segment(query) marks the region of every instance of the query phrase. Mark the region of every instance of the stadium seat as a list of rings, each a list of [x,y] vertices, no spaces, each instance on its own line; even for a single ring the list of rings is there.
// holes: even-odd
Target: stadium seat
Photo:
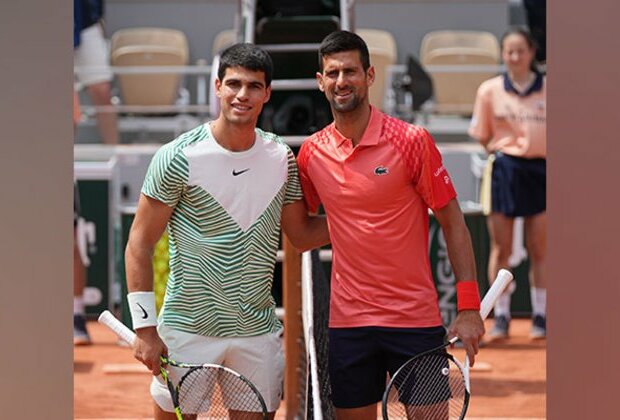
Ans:
[[[500,61],[500,47],[497,39],[492,33],[481,31],[435,31],[427,33],[422,41],[420,51],[420,61],[424,67],[441,65],[442,66],[459,65],[498,65]],[[477,89],[482,82],[494,76],[497,72],[489,71],[460,72],[431,72],[434,89],[435,112],[446,114],[456,114],[464,116],[470,116],[473,110],[473,106]]]
[[[383,109],[384,96],[387,89],[392,88],[386,86],[386,78],[388,66],[396,64],[397,58],[397,49],[395,39],[389,31],[374,29],[360,28],[355,31],[368,45],[370,56],[370,60],[375,69],[375,81],[369,92],[370,103],[378,108]]]
[[[219,32],[215,37],[212,46],[212,57],[214,57],[226,48],[233,45],[237,42],[237,31],[234,29],[228,29]]]
[[[187,39],[184,33],[175,29],[141,27],[125,29],[115,32],[111,40],[111,62],[113,66],[182,66],[187,65],[189,56]],[[179,74],[120,74],[118,78],[123,105],[171,105],[175,103],[179,86],[182,78]]]

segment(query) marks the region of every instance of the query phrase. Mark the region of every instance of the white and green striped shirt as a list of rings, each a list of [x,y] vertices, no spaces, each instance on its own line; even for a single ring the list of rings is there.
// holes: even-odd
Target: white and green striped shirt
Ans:
[[[256,129],[256,141],[248,151],[232,152],[221,147],[214,139],[208,123],[184,134],[159,149],[149,167],[142,190],[143,194],[158,200],[174,208],[168,227],[170,256],[170,273],[160,321],[174,329],[197,334],[222,337],[259,335],[276,331],[281,326],[275,315],[275,304],[271,291],[275,260],[279,239],[279,233],[282,205],[302,199],[297,167],[293,153],[279,136]]]

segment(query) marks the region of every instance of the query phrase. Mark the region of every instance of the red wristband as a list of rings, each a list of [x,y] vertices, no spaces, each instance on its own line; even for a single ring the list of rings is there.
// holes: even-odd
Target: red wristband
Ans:
[[[457,282],[456,286],[457,300],[457,311],[468,310],[480,310],[480,300],[478,286],[477,281],[464,281],[462,280]]]

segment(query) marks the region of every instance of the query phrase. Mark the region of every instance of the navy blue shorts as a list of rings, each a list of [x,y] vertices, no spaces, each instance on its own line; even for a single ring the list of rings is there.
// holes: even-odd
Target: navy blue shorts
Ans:
[[[501,153],[497,153],[493,165],[491,190],[492,212],[504,214],[509,217],[526,217],[545,212],[546,208],[546,159],[539,158],[535,159],[528,159],[511,156]]]
[[[443,344],[446,337],[446,329],[442,326],[426,328],[397,328],[379,327],[329,328],[329,370],[333,402],[336,408],[354,408],[363,407],[380,401],[387,384],[387,373],[393,374],[408,360],[415,355]]]

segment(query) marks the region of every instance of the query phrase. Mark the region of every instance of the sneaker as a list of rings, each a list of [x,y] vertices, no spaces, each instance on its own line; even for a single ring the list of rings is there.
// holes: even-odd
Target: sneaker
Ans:
[[[83,315],[74,315],[74,328],[73,333],[74,345],[87,345],[91,344],[91,340],[86,327],[86,321]]]
[[[493,327],[489,333],[489,337],[491,340],[507,338],[508,336],[508,332],[509,328],[510,320],[509,318],[503,315],[495,316],[495,323]]]
[[[533,339],[542,339],[546,338],[546,318],[541,315],[534,315],[532,322],[532,326],[530,332],[530,337]]]

